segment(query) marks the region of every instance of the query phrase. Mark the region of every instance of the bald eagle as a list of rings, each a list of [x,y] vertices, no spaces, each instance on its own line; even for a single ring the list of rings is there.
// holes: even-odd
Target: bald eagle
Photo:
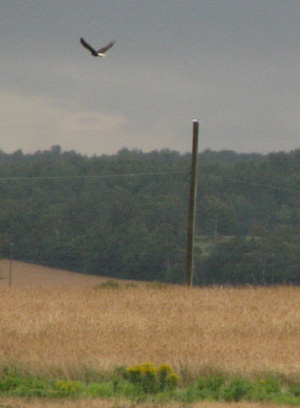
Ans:
[[[108,49],[109,49],[114,45],[115,41],[113,41],[109,42],[106,46],[103,47],[98,50],[96,50],[92,47],[82,38],[80,38],[80,41],[82,45],[90,51],[92,56],[98,57],[102,57],[106,56],[105,53]]]

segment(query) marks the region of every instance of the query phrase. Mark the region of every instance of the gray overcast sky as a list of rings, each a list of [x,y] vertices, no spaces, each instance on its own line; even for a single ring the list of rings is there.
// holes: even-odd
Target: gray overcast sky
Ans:
[[[199,149],[230,149],[240,152],[252,152],[289,151],[300,147],[300,0],[0,0],[1,61],[0,66],[0,150],[12,152],[20,148],[26,153],[47,149],[57,144],[65,150],[73,150],[90,155],[112,154],[124,147],[140,149],[144,151],[166,148],[183,152],[191,150],[192,118],[199,118],[201,133]],[[81,36],[98,49],[111,40],[116,40],[114,47],[108,51],[107,58],[94,58],[78,43]]]

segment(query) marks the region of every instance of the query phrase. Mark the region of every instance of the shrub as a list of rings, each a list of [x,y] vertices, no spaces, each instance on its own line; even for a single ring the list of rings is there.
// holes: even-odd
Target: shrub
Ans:
[[[234,379],[226,386],[223,393],[223,397],[225,401],[235,401],[235,402],[239,401],[243,399],[247,396],[250,391],[252,387],[252,385],[249,381],[242,379]]]
[[[289,390],[289,391],[292,395],[296,397],[300,397],[300,384],[294,384],[296,385],[292,385]]]
[[[100,284],[95,286],[94,289],[107,289],[105,288],[112,289],[117,289],[121,288],[122,285],[116,280],[112,279],[110,279]]]
[[[133,384],[139,387],[146,393],[152,393],[166,390],[167,389],[174,389],[178,385],[180,378],[173,370],[170,366],[164,364],[160,365],[157,369],[152,363],[146,362],[139,366],[134,366],[128,367],[127,372],[129,381]]]
[[[197,388],[199,391],[200,396],[204,398],[208,398],[219,399],[221,393],[222,387],[223,386],[225,382],[225,378],[223,377],[214,376],[212,377],[201,377],[198,379]]]
[[[77,382],[71,381],[69,381],[59,380],[55,382],[55,389],[56,393],[60,396],[70,396],[77,393],[79,390],[79,385]]]
[[[270,378],[265,378],[261,379],[254,383],[251,392],[251,399],[254,400],[261,400],[270,399],[271,396],[275,394],[280,393],[281,389],[279,381],[275,378],[269,377]]]

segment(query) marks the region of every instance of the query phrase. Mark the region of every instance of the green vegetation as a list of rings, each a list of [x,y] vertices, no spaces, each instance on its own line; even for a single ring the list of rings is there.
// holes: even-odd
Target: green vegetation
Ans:
[[[110,373],[97,373],[97,379],[92,380],[74,379],[56,379],[30,375],[13,368],[2,369],[2,374],[0,378],[0,395],[7,396],[30,397],[64,399],[73,399],[90,397],[95,398],[114,398],[127,399],[133,401],[149,401],[157,403],[174,402],[192,403],[205,400],[212,401],[240,401],[267,402],[277,404],[283,404],[300,405],[300,382],[285,378],[268,375],[262,376],[252,380],[240,377],[233,378],[228,375],[212,375],[200,376],[193,381],[182,378],[168,365],[162,365],[156,369],[151,363],[145,363],[140,366],[120,367]]]
[[[134,282],[130,283],[120,283],[119,281],[112,279],[110,279],[100,284],[95,286],[94,289],[113,289],[130,288],[137,287],[139,286],[135,283]]]
[[[13,242],[14,258],[80,272],[117,278],[178,283],[183,283],[185,270],[187,214],[189,194],[190,155],[167,150],[144,153],[134,150],[123,149],[113,156],[86,157],[73,151],[63,153],[59,146],[53,146],[51,150],[24,155],[21,150],[11,154],[0,152],[0,247],[7,258]],[[197,222],[196,229],[199,235],[197,247],[195,283],[200,285],[221,284],[244,285],[300,284],[300,202],[299,198],[300,176],[300,149],[287,153],[280,152],[263,156],[255,154],[239,154],[229,151],[214,152],[207,150],[199,155]]]
[[[139,366],[132,366],[127,368],[127,374],[124,378],[128,378],[131,383],[141,391],[145,393],[153,393],[162,392],[166,390],[171,390],[175,389],[179,382],[180,378],[173,370],[169,365],[163,364],[156,368],[153,364],[149,363],[145,363]]]

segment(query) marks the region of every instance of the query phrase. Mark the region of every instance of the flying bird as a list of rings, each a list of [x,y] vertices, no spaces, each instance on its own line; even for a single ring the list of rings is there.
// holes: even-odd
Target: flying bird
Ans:
[[[80,41],[83,46],[89,50],[92,56],[98,57],[102,57],[106,56],[105,53],[108,49],[109,49],[114,45],[115,41],[113,41],[109,42],[106,46],[103,47],[98,50],[96,50],[92,47],[82,38],[80,38]]]

